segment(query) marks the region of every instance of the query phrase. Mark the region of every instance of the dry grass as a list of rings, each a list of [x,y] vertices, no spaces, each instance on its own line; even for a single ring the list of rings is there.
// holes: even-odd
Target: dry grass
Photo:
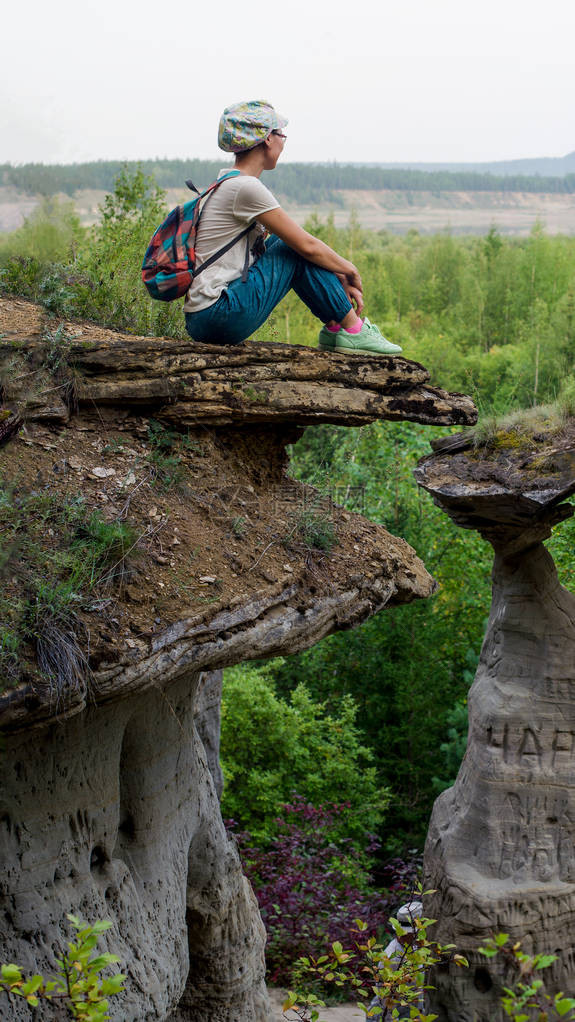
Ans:
[[[478,424],[472,429],[474,448],[521,447],[528,447],[532,445],[536,436],[542,434],[548,436],[560,434],[575,415],[575,386],[568,386],[554,403],[538,405],[531,408],[514,410],[502,415],[488,415],[481,417]]]

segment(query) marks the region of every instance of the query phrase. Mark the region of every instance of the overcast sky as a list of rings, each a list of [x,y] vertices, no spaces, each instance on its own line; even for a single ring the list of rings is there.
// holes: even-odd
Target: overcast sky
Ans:
[[[575,149],[575,0],[347,0],[286,0],[214,0],[210,3],[139,0],[22,0],[3,10],[0,73],[0,162],[62,162],[163,157],[217,158],[217,121],[224,106],[244,99],[267,98],[289,119],[285,160],[390,161],[468,161],[563,155]]]

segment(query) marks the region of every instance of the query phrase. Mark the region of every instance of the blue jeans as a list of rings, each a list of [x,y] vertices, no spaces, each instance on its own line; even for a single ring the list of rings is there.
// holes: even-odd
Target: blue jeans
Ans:
[[[323,323],[333,320],[339,322],[348,314],[352,306],[339,279],[332,272],[310,263],[275,236],[268,240],[265,252],[250,269],[246,283],[237,278],[229,284],[214,304],[195,313],[186,313],[186,328],[189,335],[198,342],[216,344],[239,344],[259,328],[289,290],[293,289],[316,317]]]

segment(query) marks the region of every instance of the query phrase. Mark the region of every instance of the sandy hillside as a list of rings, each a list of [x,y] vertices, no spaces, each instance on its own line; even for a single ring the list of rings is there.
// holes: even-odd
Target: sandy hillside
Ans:
[[[525,236],[539,219],[550,234],[564,233],[575,236],[575,195],[516,192],[422,192],[382,190],[378,191],[342,191],[334,203],[299,205],[290,201],[285,201],[285,207],[300,224],[315,212],[325,219],[332,211],[336,226],[347,226],[351,212],[355,210],[361,226],[375,230],[385,229],[400,234],[412,229],[427,233],[450,229],[454,234],[485,233],[494,223],[503,234]],[[0,233],[16,229],[31,212],[39,200],[9,188],[0,188]],[[105,192],[95,190],[83,190],[76,193],[74,202],[84,225],[94,223],[98,216],[98,207],[103,201]],[[171,206],[190,198],[190,193],[183,188],[168,190],[168,201]]]

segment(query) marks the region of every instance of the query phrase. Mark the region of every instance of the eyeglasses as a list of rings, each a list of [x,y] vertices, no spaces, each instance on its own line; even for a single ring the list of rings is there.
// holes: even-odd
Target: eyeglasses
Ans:
[[[279,131],[275,130],[271,133],[281,138],[285,141],[287,139],[287,135]]]

